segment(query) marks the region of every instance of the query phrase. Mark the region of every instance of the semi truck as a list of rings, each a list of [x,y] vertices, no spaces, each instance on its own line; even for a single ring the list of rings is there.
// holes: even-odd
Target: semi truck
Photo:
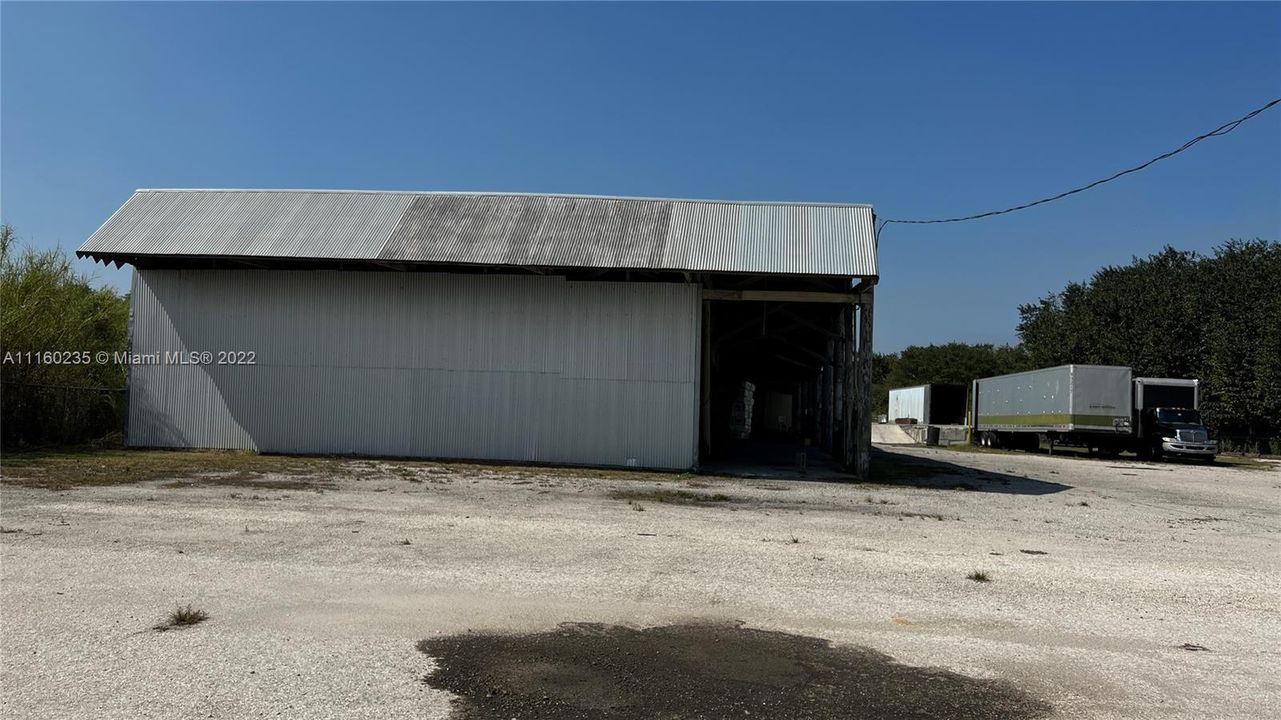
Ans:
[[[1044,439],[1052,452],[1055,445],[1079,446],[1109,457],[1127,451],[1145,458],[1159,458],[1166,455],[1213,460],[1217,453],[1217,442],[1199,414],[1200,388],[1198,379],[1135,378],[1130,367],[1073,364],[981,379],[972,382],[971,436],[980,446],[1036,449]]]

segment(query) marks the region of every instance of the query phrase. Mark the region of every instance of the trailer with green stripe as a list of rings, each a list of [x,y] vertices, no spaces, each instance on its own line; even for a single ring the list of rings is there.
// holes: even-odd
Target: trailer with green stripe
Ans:
[[[975,380],[971,392],[971,426],[975,440],[981,445],[1033,448],[1042,442],[1084,446],[1107,453],[1130,450],[1144,454],[1178,454],[1214,457],[1215,445],[1196,412],[1199,396],[1197,380],[1134,378],[1130,367],[1073,364]]]
[[[1084,365],[1065,365],[1025,372],[976,380],[973,387],[973,425],[980,444],[992,446],[1035,446],[1043,435],[1051,442],[1089,444],[1090,436],[1100,435],[1098,446],[1113,446],[1118,439],[1132,435],[1132,373],[1129,367]]]

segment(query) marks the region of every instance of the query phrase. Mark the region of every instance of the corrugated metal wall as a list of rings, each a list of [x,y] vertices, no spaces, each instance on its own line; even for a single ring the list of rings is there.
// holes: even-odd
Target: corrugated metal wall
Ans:
[[[700,296],[697,285],[570,282],[558,277],[317,271],[140,270],[132,298],[133,352],[254,350],[257,365],[136,365],[131,369],[128,436],[130,445],[256,449],[264,452],[343,453],[620,465],[632,459],[641,467],[688,468],[696,462]]]

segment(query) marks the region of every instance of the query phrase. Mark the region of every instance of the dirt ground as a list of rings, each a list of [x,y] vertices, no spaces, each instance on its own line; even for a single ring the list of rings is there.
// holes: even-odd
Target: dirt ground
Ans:
[[[0,494],[0,716],[19,718],[93,717],[664,718],[1256,718],[1276,716],[1281,638],[1281,471],[1249,467],[1160,464],[885,446],[874,464],[881,484],[846,484],[352,460],[218,461],[207,474],[190,465],[158,465],[120,485],[110,482],[115,466],[103,461],[85,482],[59,482],[64,465],[9,462]],[[206,622],[164,632],[155,629],[176,606],[189,604],[209,613]]]

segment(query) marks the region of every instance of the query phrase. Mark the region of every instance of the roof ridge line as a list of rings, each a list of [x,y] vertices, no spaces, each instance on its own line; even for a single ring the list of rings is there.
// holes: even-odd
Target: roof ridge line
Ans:
[[[800,201],[748,200],[599,195],[588,194],[482,191],[434,191],[382,190],[282,188],[136,188],[135,193],[209,193],[226,192],[249,193],[313,193],[410,195],[423,196],[449,196],[454,195],[498,197],[544,197],[686,203],[741,205],[761,205],[810,207],[873,208],[871,204],[861,203],[815,202]]]

